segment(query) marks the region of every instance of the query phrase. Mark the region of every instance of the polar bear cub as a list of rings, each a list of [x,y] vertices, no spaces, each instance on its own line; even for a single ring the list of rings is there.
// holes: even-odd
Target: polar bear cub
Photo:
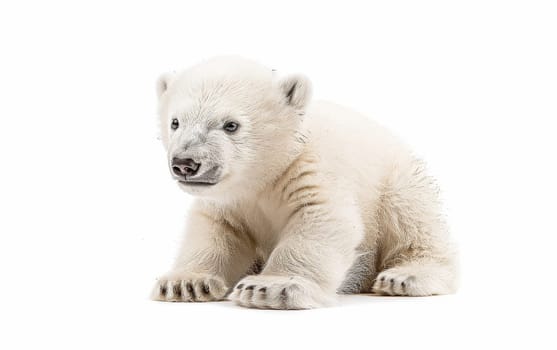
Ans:
[[[218,57],[199,64],[181,73],[162,75],[157,85],[161,131],[171,174],[181,189],[197,198],[190,212],[186,236],[174,266],[168,274],[158,280],[153,293],[153,299],[167,301],[208,301],[229,299],[245,307],[281,309],[303,309],[333,304],[337,293],[375,293],[388,295],[421,296],[451,293],[456,289],[455,254],[440,212],[435,183],[425,172],[423,163],[386,130],[365,117],[335,104],[311,101],[311,82],[302,75],[279,76],[275,71],[244,59],[233,57]]]

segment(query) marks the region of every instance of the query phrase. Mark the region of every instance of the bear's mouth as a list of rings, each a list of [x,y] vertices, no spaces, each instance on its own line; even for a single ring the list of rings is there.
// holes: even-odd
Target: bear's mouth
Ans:
[[[212,182],[194,181],[190,181],[178,180],[179,183],[184,185],[193,186],[212,186],[217,184],[219,182]]]

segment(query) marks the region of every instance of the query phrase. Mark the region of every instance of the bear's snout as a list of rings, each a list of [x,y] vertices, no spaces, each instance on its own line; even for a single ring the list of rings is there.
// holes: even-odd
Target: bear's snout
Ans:
[[[180,158],[174,157],[171,162],[172,170],[175,175],[184,179],[188,177],[193,176],[197,173],[200,167],[201,163],[196,163],[193,159],[189,158]]]

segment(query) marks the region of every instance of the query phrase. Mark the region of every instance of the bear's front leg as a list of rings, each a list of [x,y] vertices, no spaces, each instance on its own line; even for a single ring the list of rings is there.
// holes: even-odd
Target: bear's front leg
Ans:
[[[153,300],[168,301],[211,301],[224,299],[230,286],[234,285],[245,273],[254,260],[255,256],[255,250],[253,241],[248,230],[239,223],[234,220],[232,215],[223,216],[223,210],[215,210],[205,205],[196,204],[191,214],[182,248],[174,267],[170,272],[158,279],[152,294]]]
[[[363,237],[364,229],[356,206],[345,199],[336,201],[331,197],[327,200],[314,200],[294,209],[280,241],[270,256],[261,275],[247,276],[236,285],[228,298],[243,306],[259,308],[284,309],[307,309],[330,305],[335,301],[337,290],[356,257],[355,250]]]

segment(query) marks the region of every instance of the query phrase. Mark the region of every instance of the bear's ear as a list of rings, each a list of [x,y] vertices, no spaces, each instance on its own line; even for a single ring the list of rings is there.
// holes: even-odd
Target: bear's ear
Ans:
[[[157,80],[156,89],[158,98],[161,98],[167,90],[169,86],[172,82],[174,79],[175,73],[171,72],[169,73],[165,73],[160,76]]]
[[[284,99],[287,104],[292,106],[297,109],[302,109],[306,106],[309,101],[311,97],[311,84],[310,80],[306,77],[302,75],[297,74],[295,75],[287,76],[280,81],[280,88],[282,92]]]

